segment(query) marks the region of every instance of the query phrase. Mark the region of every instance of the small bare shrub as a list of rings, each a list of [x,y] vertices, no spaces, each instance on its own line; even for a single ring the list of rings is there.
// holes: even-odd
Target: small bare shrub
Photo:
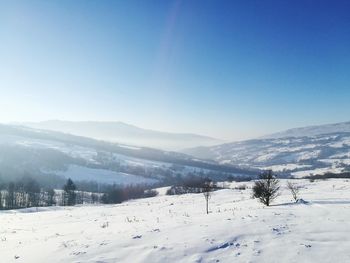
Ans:
[[[269,206],[272,200],[273,201],[279,194],[279,180],[273,175],[271,170],[270,170],[263,172],[259,177],[260,179],[256,181],[253,187],[253,197],[259,199],[261,203],[266,204],[264,205]]]
[[[295,202],[297,202],[299,198],[299,193],[300,187],[294,183],[293,183],[289,181],[287,183],[287,187],[290,191]]]
[[[206,212],[208,215],[209,211],[209,200],[211,197],[211,193],[214,189],[214,185],[213,182],[209,181],[206,181],[204,184],[203,189],[202,187],[203,194],[205,198],[206,202]]]

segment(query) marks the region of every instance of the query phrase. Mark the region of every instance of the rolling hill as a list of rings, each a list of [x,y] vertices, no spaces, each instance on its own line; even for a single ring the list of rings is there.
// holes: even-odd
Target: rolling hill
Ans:
[[[146,183],[150,184],[175,180],[179,176],[195,175],[212,177],[214,179],[225,179],[228,175],[237,176],[253,176],[254,172],[228,165],[220,165],[215,162],[198,160],[188,155],[179,153],[113,143],[77,136],[57,132],[47,131],[18,126],[0,125],[0,177],[14,178],[29,175],[39,177],[51,184],[61,183],[63,179],[69,177],[74,180],[87,181],[95,181],[103,183],[130,184]]]
[[[257,139],[230,143],[209,147],[199,147],[186,150],[185,152],[199,158],[214,160],[222,164],[229,164],[244,167],[263,169],[271,169],[278,172],[299,177],[325,173],[330,172],[338,173],[350,169],[350,122],[346,123],[341,123],[293,129],[287,131],[274,134]]]
[[[275,133],[262,137],[263,138],[276,138],[297,137],[314,136],[326,134],[337,133],[350,133],[350,122],[342,122],[340,123],[329,124],[323,125],[317,125],[304,127],[289,129],[285,131]]]

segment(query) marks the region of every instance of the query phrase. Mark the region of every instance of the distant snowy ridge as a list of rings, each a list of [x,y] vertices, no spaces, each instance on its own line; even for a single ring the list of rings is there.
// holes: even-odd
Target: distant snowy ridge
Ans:
[[[350,171],[350,122],[342,123],[293,129],[287,131],[274,134],[258,139],[230,143],[209,147],[199,147],[186,150],[186,153],[197,157],[214,160],[222,164],[229,164],[244,167],[263,169],[271,169],[278,172],[299,177],[326,173],[331,172],[337,173]]]
[[[341,123],[329,124],[323,125],[319,125],[311,126],[296,128],[289,129],[284,131],[275,133],[261,137],[261,139],[281,138],[294,137],[314,136],[318,135],[336,133],[349,133],[350,131],[350,122],[343,122]]]

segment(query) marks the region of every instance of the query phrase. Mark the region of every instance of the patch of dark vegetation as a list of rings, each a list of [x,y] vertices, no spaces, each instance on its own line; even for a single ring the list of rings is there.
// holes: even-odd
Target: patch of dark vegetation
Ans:
[[[229,182],[248,182],[253,180],[253,177],[241,176],[235,176],[229,175],[226,180]]]
[[[236,190],[238,190],[242,191],[247,189],[248,188],[247,185],[243,184],[241,185],[239,185],[233,188]]]
[[[109,187],[109,189],[102,195],[101,200],[101,202],[105,204],[115,204],[120,203],[127,200],[134,199],[153,197],[159,194],[158,193],[158,192],[154,190],[148,189],[148,187],[146,186],[139,185],[121,186],[117,185],[113,185]]]
[[[307,176],[303,177],[306,179],[313,180],[323,180],[335,178],[336,179],[340,179],[344,178],[349,179],[350,177],[350,172],[335,173],[331,173],[329,172],[322,175],[315,175]]]
[[[189,176],[189,177],[184,178],[175,185],[168,189],[166,193],[168,195],[178,195],[192,193],[201,193],[205,192],[207,187],[209,181],[211,184],[211,191],[222,189],[222,187],[220,187],[216,184],[212,182],[209,178],[197,177],[193,176]]]
[[[59,206],[73,206],[77,204],[98,204],[102,203],[107,204],[111,204],[120,203],[127,200],[132,199],[153,197],[159,194],[157,191],[150,189],[150,185],[130,185],[126,186],[118,185],[97,185],[97,189],[95,189],[96,184],[92,182],[83,184],[82,185],[74,183],[71,179],[68,179],[64,185],[59,188],[49,188],[46,184],[31,177],[25,176],[25,177],[11,181],[0,181],[0,210],[4,210],[34,207]],[[83,189],[89,189],[95,191],[88,191]]]

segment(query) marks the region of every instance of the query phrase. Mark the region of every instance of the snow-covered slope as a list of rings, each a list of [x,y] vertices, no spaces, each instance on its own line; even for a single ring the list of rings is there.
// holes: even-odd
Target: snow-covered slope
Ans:
[[[237,142],[210,147],[199,147],[185,151],[199,158],[213,159],[222,164],[229,164],[262,169],[270,169],[299,177],[315,174],[323,174],[327,172],[341,172],[350,168],[350,133],[340,132],[335,133],[298,137],[274,138],[260,139]]]
[[[296,137],[313,136],[325,134],[338,133],[350,133],[350,122],[341,122],[343,123],[338,123],[322,125],[310,126],[298,128],[295,128],[280,132],[271,134],[263,137],[261,138],[275,138]]]
[[[153,183],[166,180],[170,180],[178,174],[185,176],[189,174],[216,176],[231,174],[251,176],[251,172],[229,166],[220,165],[214,162],[208,162],[195,159],[187,155],[173,152],[169,152],[153,149],[117,144],[55,132],[39,130],[16,126],[0,125],[0,177],[6,176],[11,178],[20,177],[25,174],[33,176],[42,175],[51,176],[49,180],[53,181],[69,177],[76,180],[97,181],[103,183],[131,184],[142,183]]]
[[[202,146],[209,146],[221,143],[224,141],[206,136],[194,134],[190,134],[170,133],[144,129],[128,124],[121,122],[99,122],[89,121],[75,122],[55,120],[50,121],[47,121],[35,123],[24,123],[23,125],[34,128],[61,132],[92,138],[108,141],[132,145],[140,146],[163,149],[164,150],[179,150],[191,147]]]
[[[306,180],[297,181],[303,187],[300,192],[302,198],[310,203],[291,204],[291,196],[285,188],[285,181],[282,182],[283,194],[269,207],[264,207],[251,197],[251,184],[247,182],[248,190],[223,190],[214,192],[209,205],[211,212],[205,215],[205,202],[202,194],[191,194],[180,196],[163,196],[126,202],[118,205],[88,206],[65,208],[39,208],[37,213],[35,208],[16,211],[0,211],[0,246],[1,262],[11,263],[72,262],[103,262],[107,263],[122,262],[163,262],[229,262],[275,263],[294,262],[317,263],[350,262],[350,184],[345,180],[334,180],[310,182]]]

